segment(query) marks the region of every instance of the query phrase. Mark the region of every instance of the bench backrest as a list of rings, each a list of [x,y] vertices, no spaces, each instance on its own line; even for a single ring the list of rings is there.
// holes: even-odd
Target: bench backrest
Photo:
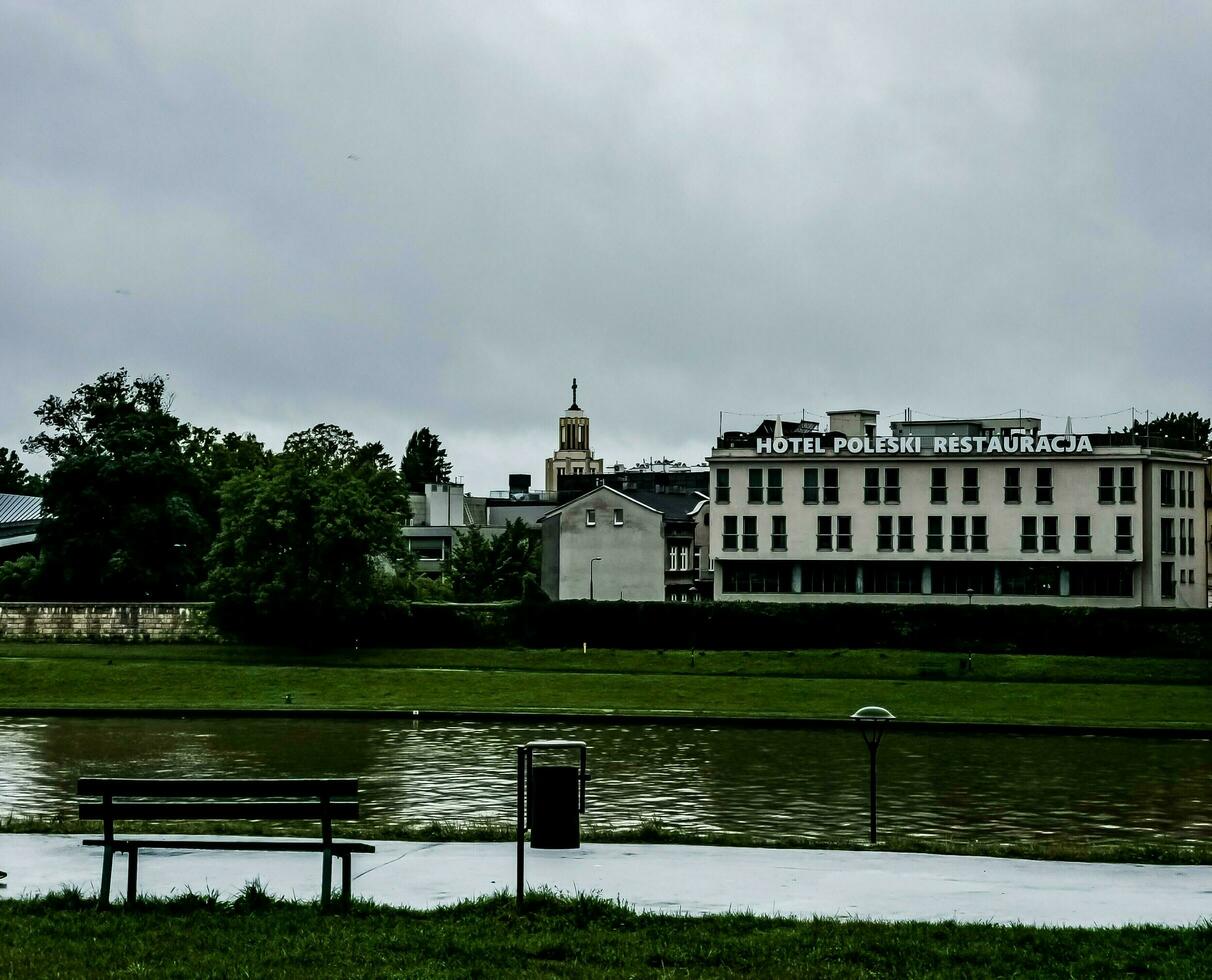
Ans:
[[[78,810],[81,820],[103,820],[106,838],[112,838],[114,820],[181,820],[232,819],[320,820],[324,841],[331,841],[331,820],[357,820],[359,813],[357,800],[358,782],[356,778],[328,779],[180,779],[83,777],[78,780],[78,796],[101,796],[101,802],[81,802]]]

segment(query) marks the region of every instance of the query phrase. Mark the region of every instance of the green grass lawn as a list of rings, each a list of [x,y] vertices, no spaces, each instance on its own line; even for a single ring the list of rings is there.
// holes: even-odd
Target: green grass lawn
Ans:
[[[698,918],[635,913],[600,898],[532,896],[526,916],[517,917],[511,898],[501,896],[426,913],[357,904],[349,915],[321,914],[314,906],[273,902],[253,888],[231,905],[201,895],[144,904],[132,911],[96,912],[79,895],[70,893],[40,900],[0,902],[0,975],[16,977],[86,976],[227,977],[375,976],[380,977],[689,977],[774,976],[866,977],[995,976],[1114,977],[1144,974],[1179,978],[1212,976],[1212,928],[1063,929],[944,923],[883,923],[778,919],[739,914]]]
[[[913,651],[846,651],[746,652],[630,651],[398,650],[330,653],[319,655],[250,647],[2,644],[0,648],[0,709],[54,707],[123,708],[281,708],[289,694],[293,708],[590,712],[788,718],[840,718],[866,702],[885,704],[905,720],[1111,726],[1212,727],[1209,667],[1205,661],[978,654],[970,671],[960,655]]]

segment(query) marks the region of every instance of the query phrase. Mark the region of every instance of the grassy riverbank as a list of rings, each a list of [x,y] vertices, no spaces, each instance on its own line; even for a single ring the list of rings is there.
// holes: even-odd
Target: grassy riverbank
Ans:
[[[337,651],[315,654],[259,647],[188,645],[34,644],[0,643],[0,710],[49,708],[194,709],[277,709],[330,709],[523,711],[777,718],[841,718],[867,702],[885,704],[905,720],[1090,726],[1212,728],[1212,660],[985,654],[974,655],[900,650],[709,651],[405,650]]]
[[[532,896],[525,916],[516,916],[511,898],[503,896],[428,912],[397,910],[359,903],[349,915],[321,914],[314,906],[273,901],[251,888],[233,904],[193,894],[167,901],[146,902],[132,912],[97,913],[78,893],[67,893],[39,900],[0,902],[0,976],[25,977],[104,975],[175,977],[222,976],[292,977],[297,976],[519,977],[742,976],[904,977],[1009,975],[1106,977],[1139,974],[1202,978],[1212,973],[1212,931],[1208,928],[1064,929],[940,923],[883,923],[780,919],[738,914],[697,918],[636,913],[599,898]]]

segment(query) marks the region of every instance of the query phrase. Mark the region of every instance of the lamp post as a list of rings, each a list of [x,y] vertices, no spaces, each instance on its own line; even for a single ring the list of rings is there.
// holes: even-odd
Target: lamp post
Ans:
[[[861,733],[869,751],[870,769],[869,781],[870,801],[870,843],[875,844],[877,837],[877,751],[887,725],[895,716],[885,708],[877,706],[866,706],[857,710],[850,717],[858,723]]]
[[[594,563],[599,562],[603,560],[602,556],[598,556],[591,558],[589,565],[589,598],[592,602],[594,598]]]

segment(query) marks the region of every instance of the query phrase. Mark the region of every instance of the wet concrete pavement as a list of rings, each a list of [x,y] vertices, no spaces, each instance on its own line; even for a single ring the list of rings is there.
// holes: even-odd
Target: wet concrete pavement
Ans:
[[[639,910],[696,915],[735,911],[806,918],[817,916],[862,919],[1019,923],[1060,926],[1191,925],[1212,919],[1212,868],[1082,863],[871,852],[592,843],[574,851],[525,851],[528,888],[546,887],[569,894],[588,893],[619,900]],[[429,843],[378,841],[375,854],[353,856],[353,895],[389,905],[430,908],[503,891],[514,891],[516,846],[502,843]],[[160,896],[211,890],[228,899],[255,878],[274,896],[312,901],[319,897],[320,859],[316,854],[149,849],[139,856],[139,894]],[[100,883],[101,848],[83,846],[76,835],[0,835],[0,868],[9,874],[0,897],[34,896],[69,885],[95,895]],[[115,858],[112,897],[118,902],[125,893],[126,858]]]

